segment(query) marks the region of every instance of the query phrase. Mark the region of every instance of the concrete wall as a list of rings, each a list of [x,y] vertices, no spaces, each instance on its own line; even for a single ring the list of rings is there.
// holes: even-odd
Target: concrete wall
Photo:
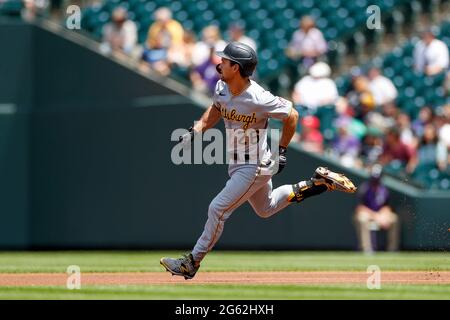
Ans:
[[[32,43],[33,35],[33,29],[16,22],[0,25],[0,40],[2,44],[0,51],[0,190],[0,245],[11,248],[20,248],[29,245],[29,207],[30,203],[29,180],[29,137],[29,128],[30,114],[33,98],[33,48]]]

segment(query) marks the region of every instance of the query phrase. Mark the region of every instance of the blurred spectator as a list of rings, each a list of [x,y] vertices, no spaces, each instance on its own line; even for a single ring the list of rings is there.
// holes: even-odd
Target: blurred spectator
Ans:
[[[442,129],[448,124],[448,120],[443,113],[443,109],[444,110],[441,106],[441,108],[437,108],[436,113],[436,114],[433,119],[432,123],[435,127],[437,134],[438,138],[440,139]]]
[[[438,135],[437,156],[438,166],[440,170],[446,172],[450,175],[450,104],[441,107],[440,112],[439,121],[435,121],[436,125],[437,125]]]
[[[354,113],[354,117],[366,123],[366,119],[370,112],[374,111],[375,105],[375,99],[370,91],[368,78],[362,75],[358,75],[352,78],[352,89],[346,95],[348,102]]]
[[[162,42],[162,38],[157,38],[152,42],[153,46],[152,48],[148,48],[144,49],[142,58],[145,62],[149,63],[152,68],[159,73],[165,76],[170,75],[170,67],[168,59],[168,49],[163,46]]]
[[[438,166],[441,171],[450,171],[450,124],[448,119],[446,124],[442,126],[439,132],[439,139],[437,147],[437,158]]]
[[[381,74],[378,68],[373,67],[369,70],[368,74],[369,82],[369,90],[372,94],[374,98],[376,106],[380,106],[392,102],[396,99],[398,94],[397,90],[391,80]]]
[[[323,137],[319,129],[320,127],[320,122],[318,118],[314,116],[309,115],[301,118],[300,122],[301,128],[301,133],[298,141],[305,150],[310,152],[323,153]]]
[[[381,131],[385,131],[390,128],[396,126],[396,120],[399,110],[395,104],[391,102],[381,105],[381,112],[369,112],[365,119],[367,124],[371,126],[375,127],[381,130]]]
[[[414,50],[414,57],[415,67],[416,71],[423,73],[429,76],[434,75],[446,70],[449,65],[449,53],[448,49],[446,45],[442,40],[436,39],[434,33],[429,30],[422,33],[422,40],[417,43]]]
[[[389,164],[391,161],[396,160],[400,161],[403,165],[407,165],[410,161],[413,155],[411,150],[400,140],[400,134],[398,128],[392,128],[388,130],[388,131],[385,137],[383,148],[383,152],[380,158],[380,163],[383,165]]]
[[[444,87],[445,93],[447,97],[450,97],[450,71],[448,71],[446,75],[445,81],[444,83]]]
[[[220,29],[215,25],[211,25],[206,27],[202,31],[202,40],[196,43],[193,51],[192,60],[194,66],[198,66],[206,62],[210,57],[210,48],[214,47],[215,51],[220,51],[224,49],[227,43],[221,38]]]
[[[381,110],[381,112],[384,118],[384,122],[385,121],[389,123],[389,126],[394,126],[395,124],[396,119],[399,113],[400,112],[395,103],[391,102],[390,102],[382,105]]]
[[[257,52],[257,46],[255,41],[249,37],[245,35],[244,29],[241,25],[237,24],[232,24],[229,29],[230,39],[230,41],[235,41],[243,43],[249,46],[256,52]]]
[[[447,121],[450,121],[450,102],[449,104],[442,106],[442,108],[441,112],[443,116],[444,116]]]
[[[407,168],[409,173],[418,173],[414,171],[421,171],[423,168],[427,174],[429,170],[437,167],[437,148],[438,138],[436,130],[433,124],[427,124],[424,129],[423,135],[416,152],[412,158]]]
[[[167,58],[170,63],[175,65],[180,68],[189,69],[192,65],[192,58],[195,45],[196,41],[194,33],[188,30],[185,30],[183,36],[183,44],[180,46],[173,47],[168,51]]]
[[[362,159],[365,166],[370,166],[376,163],[383,151],[383,141],[381,137],[382,133],[376,129],[370,127],[367,133],[364,137],[361,148],[361,152],[360,155]]]
[[[374,98],[372,94],[368,91],[363,91],[359,96],[359,104],[356,105],[355,114],[355,118],[365,123],[367,122],[367,119],[370,114],[374,112],[375,104]]]
[[[354,115],[354,111],[351,107],[346,97],[338,97],[338,98],[335,105],[337,114],[340,115],[350,116],[353,117]]]
[[[428,106],[424,106],[419,112],[418,118],[412,122],[412,128],[416,136],[421,137],[422,137],[425,125],[432,123],[434,116],[434,112],[432,108]]]
[[[411,127],[411,123],[409,115],[405,113],[400,113],[397,115],[396,122],[396,126],[398,129],[400,133],[400,140],[412,150],[416,148],[417,144],[417,140],[414,135],[413,131]]]
[[[361,94],[365,92],[370,92],[369,85],[369,81],[367,77],[361,74],[357,74],[351,77],[351,85],[348,92],[346,93],[346,97],[352,109],[356,109],[359,104],[361,99],[360,98]]]
[[[216,65],[221,62],[221,58],[215,54],[215,48],[211,47],[209,50],[209,59],[202,64],[198,66],[192,71],[190,76],[194,89],[205,93],[212,94],[214,91],[217,82],[220,78],[220,76],[216,69]]]
[[[101,46],[102,52],[108,53],[111,51],[122,51],[127,54],[131,54],[134,49],[135,49],[137,41],[137,29],[136,24],[132,21],[128,19],[128,15],[126,9],[122,7],[116,7],[112,13],[111,22],[106,24],[103,28],[103,41]]]
[[[314,113],[318,107],[329,105],[334,105],[338,98],[338,91],[335,82],[330,78],[331,70],[327,64],[323,62],[317,62],[309,70],[309,75],[302,78],[295,86],[292,96],[295,105],[301,106],[307,109],[310,113]]]
[[[33,19],[37,17],[35,16],[45,16],[47,11],[51,5],[51,2],[48,0],[23,0],[24,9],[22,11],[22,16],[24,19],[28,19],[32,20]],[[0,5],[3,2],[7,2],[5,1],[0,1]]]
[[[326,53],[327,49],[327,43],[321,31],[315,27],[315,20],[310,16],[304,16],[300,22],[299,29],[295,31],[289,44],[286,50],[286,54],[290,68],[291,77],[294,79],[298,78],[300,74],[304,73],[304,70],[308,70],[320,57]]]
[[[162,48],[168,51],[172,48],[176,49],[183,45],[183,37],[184,31],[182,25],[177,21],[172,18],[172,12],[167,7],[162,7],[157,9],[154,14],[155,22],[150,26],[146,43],[147,49]]]
[[[359,248],[366,253],[372,253],[377,250],[377,241],[375,231],[381,230],[388,230],[387,245],[387,251],[397,251],[399,247],[400,232],[398,216],[393,211],[389,203],[390,192],[383,184],[381,180],[382,174],[382,167],[379,165],[374,165],[371,169],[370,177],[369,181],[363,183],[359,188],[359,203],[355,210],[354,221],[356,228],[359,245]]]
[[[173,19],[172,18],[172,12],[167,7],[161,7],[154,12],[155,22],[150,26],[143,54],[142,59],[150,64],[152,68],[161,74],[166,76],[170,74],[171,70],[171,62],[168,58],[173,57],[173,52],[177,52],[182,50],[184,43],[183,44],[184,30],[180,23]]]
[[[351,167],[357,165],[358,161],[358,157],[360,150],[361,145],[359,139],[350,133],[350,127],[352,119],[348,117],[340,117],[335,121],[335,125],[337,128],[337,134],[332,144],[332,152],[334,156],[338,157],[341,162],[344,166]]]
[[[449,173],[450,175],[450,144],[446,144],[438,143],[437,150],[437,157],[438,167],[440,171]]]

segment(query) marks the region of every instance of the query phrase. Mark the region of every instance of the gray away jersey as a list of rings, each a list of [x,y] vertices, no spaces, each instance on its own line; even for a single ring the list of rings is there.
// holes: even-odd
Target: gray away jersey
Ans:
[[[256,147],[260,159],[264,161],[271,157],[271,153],[267,145],[267,131],[269,118],[273,118],[283,120],[289,116],[292,108],[292,102],[280,97],[274,95],[252,80],[248,88],[238,96],[232,96],[227,85],[224,81],[219,80],[216,85],[215,91],[213,97],[213,105],[221,114],[224,121],[227,134],[227,150],[232,153],[237,153],[242,154],[242,144],[234,143],[230,146],[229,135],[237,132],[242,133],[243,131],[246,140],[245,145],[245,153],[252,153],[249,149],[254,150]],[[250,144],[250,148],[248,147],[249,141],[253,141]],[[255,133],[257,137],[253,140]]]

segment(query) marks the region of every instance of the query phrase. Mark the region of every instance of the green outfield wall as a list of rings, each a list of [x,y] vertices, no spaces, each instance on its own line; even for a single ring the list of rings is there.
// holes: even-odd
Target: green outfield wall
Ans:
[[[0,38],[2,42],[0,49],[0,246],[10,248],[22,248],[28,246],[29,242],[30,229],[29,216],[31,199],[30,194],[30,173],[29,169],[30,163],[30,113],[33,103],[33,73],[34,65],[32,61],[33,53],[32,36],[33,28],[24,26],[19,22],[11,21],[0,25]]]
[[[228,177],[226,165],[174,165],[171,161],[171,134],[174,129],[189,127],[204,111],[196,102],[181,95],[184,89],[160,79],[135,72],[128,66],[99,54],[89,41],[61,30],[53,31],[45,25],[32,25],[4,22],[0,27],[0,43],[12,43],[0,52],[0,61],[9,63],[0,66],[0,105],[15,104],[13,112],[0,114],[0,190],[2,198],[0,205],[0,248],[40,248],[61,249],[116,248],[120,249],[191,248],[202,231],[209,203],[223,187]],[[356,237],[351,218],[357,200],[355,196],[335,192],[310,199],[299,205],[292,205],[270,219],[260,219],[247,204],[236,210],[228,221],[217,247],[225,249],[356,249]],[[449,248],[449,195],[421,191],[388,179],[387,183],[393,192],[393,205],[402,220],[402,249],[441,250]],[[365,179],[364,175],[293,147],[289,150],[288,167],[274,179],[274,185],[293,183],[308,177],[319,164],[343,171],[359,184]]]

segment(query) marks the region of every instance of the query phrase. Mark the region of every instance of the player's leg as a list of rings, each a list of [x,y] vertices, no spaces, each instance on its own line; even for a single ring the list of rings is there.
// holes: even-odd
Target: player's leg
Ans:
[[[310,197],[318,195],[326,191],[338,190],[348,192],[354,192],[356,189],[349,179],[343,175],[335,173],[323,167],[318,167],[312,178],[293,185],[284,185],[272,190],[272,182],[271,180],[257,191],[249,199],[250,204],[258,215],[265,218],[269,217],[281,210],[293,202],[300,202]]]
[[[248,200],[257,215],[263,218],[267,218],[271,216],[275,213],[281,210],[290,204],[290,203],[287,199],[292,190],[292,185],[285,185],[281,186],[274,190],[272,188],[272,179],[271,179],[252,195]]]
[[[188,279],[193,278],[198,269],[201,261],[204,257],[213,247],[220,237],[223,231],[224,224],[233,211],[243,203],[250,199],[252,195],[268,183],[270,176],[266,175],[258,174],[259,170],[256,166],[238,166],[231,170],[230,178],[225,187],[214,199],[209,206],[208,217],[204,230],[191,253],[179,259],[165,258],[161,258],[161,264],[170,272],[175,275],[180,275]],[[335,173],[325,168],[319,167],[315,173],[311,180],[301,182],[291,187],[280,187],[271,192],[267,189],[263,190],[260,195],[264,202],[264,206],[268,207],[272,206],[270,213],[272,214],[289,204],[286,202],[299,202],[311,196],[319,194],[327,190],[337,190],[349,192],[354,192],[356,189],[348,178],[341,174]],[[273,205],[269,199],[269,196],[274,199]]]
[[[247,201],[250,196],[264,184],[266,184],[270,176],[258,175],[258,170],[257,166],[244,166],[238,167],[231,171],[230,178],[223,189],[211,202],[208,209],[208,218],[203,231],[195,246],[191,253],[186,255],[179,259],[166,258],[162,258],[160,262],[166,269],[174,275],[184,276],[187,280],[193,278],[206,254],[211,250],[222,234],[225,222],[234,210]]]
[[[279,187],[274,190],[272,188],[272,181],[270,180],[249,198],[249,202],[257,214],[261,217],[266,218],[270,217],[294,202],[300,202],[307,198],[327,191],[327,187],[323,185],[315,186],[312,181],[302,181],[293,185],[284,185]]]
[[[208,210],[208,219],[205,225],[204,231],[198,240],[193,250],[193,256],[196,261],[201,261],[207,253],[211,250],[222,234],[225,221],[229,218],[233,211],[248,200],[259,188],[266,183],[270,176],[266,176],[258,175],[253,169],[243,168],[235,171],[227,182],[224,188],[213,200],[210,204]]]

